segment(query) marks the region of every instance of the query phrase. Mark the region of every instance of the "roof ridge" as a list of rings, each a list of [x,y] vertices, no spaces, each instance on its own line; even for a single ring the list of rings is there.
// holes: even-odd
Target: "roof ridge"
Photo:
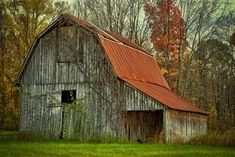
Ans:
[[[109,31],[107,30],[103,30],[118,40],[123,43],[125,43],[125,45],[129,46],[142,51],[148,54],[153,55],[150,53],[142,47],[137,44],[126,37],[116,32]]]
[[[108,36],[112,39],[117,42],[121,42],[115,38],[111,35],[109,34],[104,30],[92,23],[90,23],[92,26],[99,30],[103,33]],[[102,36],[103,36],[103,35],[102,34]]]
[[[124,37],[121,35],[114,32],[113,32],[106,30],[103,29],[93,23],[89,21],[87,21],[80,19],[77,17],[72,15],[66,14],[61,14],[61,16],[65,18],[69,18],[71,20],[76,22],[77,24],[82,25],[82,24],[78,22],[81,22],[86,23],[90,25],[102,33],[101,35],[99,32],[96,32],[97,35],[104,37],[104,38],[114,42],[116,42],[123,45],[133,49],[141,52],[142,53],[147,55],[153,57],[153,55],[144,50],[144,49],[131,41],[129,41],[129,39]],[[123,38],[125,38],[125,39],[139,47],[140,49],[134,47],[130,45],[126,44],[123,42],[119,40],[107,32],[110,32],[118,35]],[[88,29],[91,31],[93,30]],[[110,40],[111,39],[113,40]]]
[[[152,57],[154,56],[148,53],[146,53],[143,51],[133,47],[125,44],[125,43],[118,41],[120,42],[116,42],[109,39],[101,35],[98,36],[104,38],[105,38],[105,39],[110,41],[124,46],[135,50],[141,52],[141,53],[150,57]],[[153,59],[154,59],[154,58],[153,57]]]
[[[120,42],[119,40],[118,40],[114,37],[108,33],[103,29],[91,22],[87,20],[83,20],[78,17],[77,17],[73,15],[65,14],[61,14],[61,16],[65,18],[69,18],[71,20],[76,22],[77,24],[87,28],[94,33],[101,35],[107,38],[107,37],[115,41]],[[103,34],[101,34],[98,32],[94,32],[91,30],[90,29],[94,29],[99,31]],[[86,25],[90,25],[92,27],[90,28],[88,27],[90,26],[84,26],[84,24]],[[104,36],[105,35],[107,36]]]

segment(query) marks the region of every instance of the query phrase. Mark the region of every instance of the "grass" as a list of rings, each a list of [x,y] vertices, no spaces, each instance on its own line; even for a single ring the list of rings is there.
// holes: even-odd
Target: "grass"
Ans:
[[[96,144],[81,144],[75,141],[57,140],[41,140],[25,141],[16,139],[15,133],[11,132],[0,132],[0,157],[9,157],[13,156],[22,157],[31,157],[29,156],[38,157],[42,156],[45,157],[55,157],[59,156],[72,157],[82,157],[80,156],[91,157],[95,156],[102,157],[102,156],[109,157],[120,157],[124,156],[129,157],[141,157],[139,156],[148,157],[152,157],[156,156],[165,157],[198,157],[202,156],[213,157],[235,157],[235,148],[229,147],[224,147],[204,145],[203,146],[197,145],[180,145],[158,144]]]

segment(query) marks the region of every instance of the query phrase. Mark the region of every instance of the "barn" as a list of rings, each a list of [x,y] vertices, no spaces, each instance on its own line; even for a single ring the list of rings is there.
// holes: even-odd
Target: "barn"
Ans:
[[[88,22],[79,19],[70,15],[62,14],[43,31],[35,40],[18,75],[16,82],[20,90],[20,131],[39,134],[45,137],[52,138],[67,138],[85,140],[92,140],[109,138],[118,139],[125,139],[135,141],[140,140],[144,142],[153,139],[161,139],[168,143],[178,139],[188,140],[193,137],[207,132],[207,123],[208,113],[199,109],[176,95],[171,91],[157,64],[154,59],[150,54],[140,47],[121,36],[112,32],[106,31]]]

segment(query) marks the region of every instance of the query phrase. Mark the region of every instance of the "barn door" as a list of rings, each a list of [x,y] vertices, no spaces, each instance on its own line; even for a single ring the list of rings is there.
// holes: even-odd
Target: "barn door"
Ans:
[[[66,126],[66,122],[69,116],[67,115],[70,115],[68,111],[66,113],[66,108],[70,106],[69,105],[73,103],[73,102],[76,98],[76,90],[66,90],[62,91],[61,97],[62,103],[61,118],[61,128],[59,138],[62,139],[64,138],[64,133],[68,131],[65,129],[69,129]]]
[[[126,132],[129,139],[130,140],[138,140],[145,141],[150,138],[156,136],[158,136],[162,130],[163,120],[163,112],[161,111],[128,111],[127,113],[126,128]]]

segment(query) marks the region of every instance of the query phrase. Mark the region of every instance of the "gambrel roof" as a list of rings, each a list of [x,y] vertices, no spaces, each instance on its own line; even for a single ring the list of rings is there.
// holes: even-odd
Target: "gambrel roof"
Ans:
[[[158,65],[152,56],[142,48],[131,42],[127,39],[121,36],[111,32],[105,31],[92,24],[78,19],[78,18],[68,15],[63,14],[52,23],[45,31],[41,33],[35,41],[27,57],[17,78],[18,85],[33,52],[35,46],[39,39],[56,26],[63,21],[65,21],[75,25],[76,26],[80,26],[97,35],[106,55],[105,55],[112,65],[115,74],[117,78],[123,81],[130,86],[140,91],[145,94],[164,105],[166,107],[172,109],[191,112],[204,114],[208,114],[208,112],[203,111],[184,100],[173,93],[170,89]]]

